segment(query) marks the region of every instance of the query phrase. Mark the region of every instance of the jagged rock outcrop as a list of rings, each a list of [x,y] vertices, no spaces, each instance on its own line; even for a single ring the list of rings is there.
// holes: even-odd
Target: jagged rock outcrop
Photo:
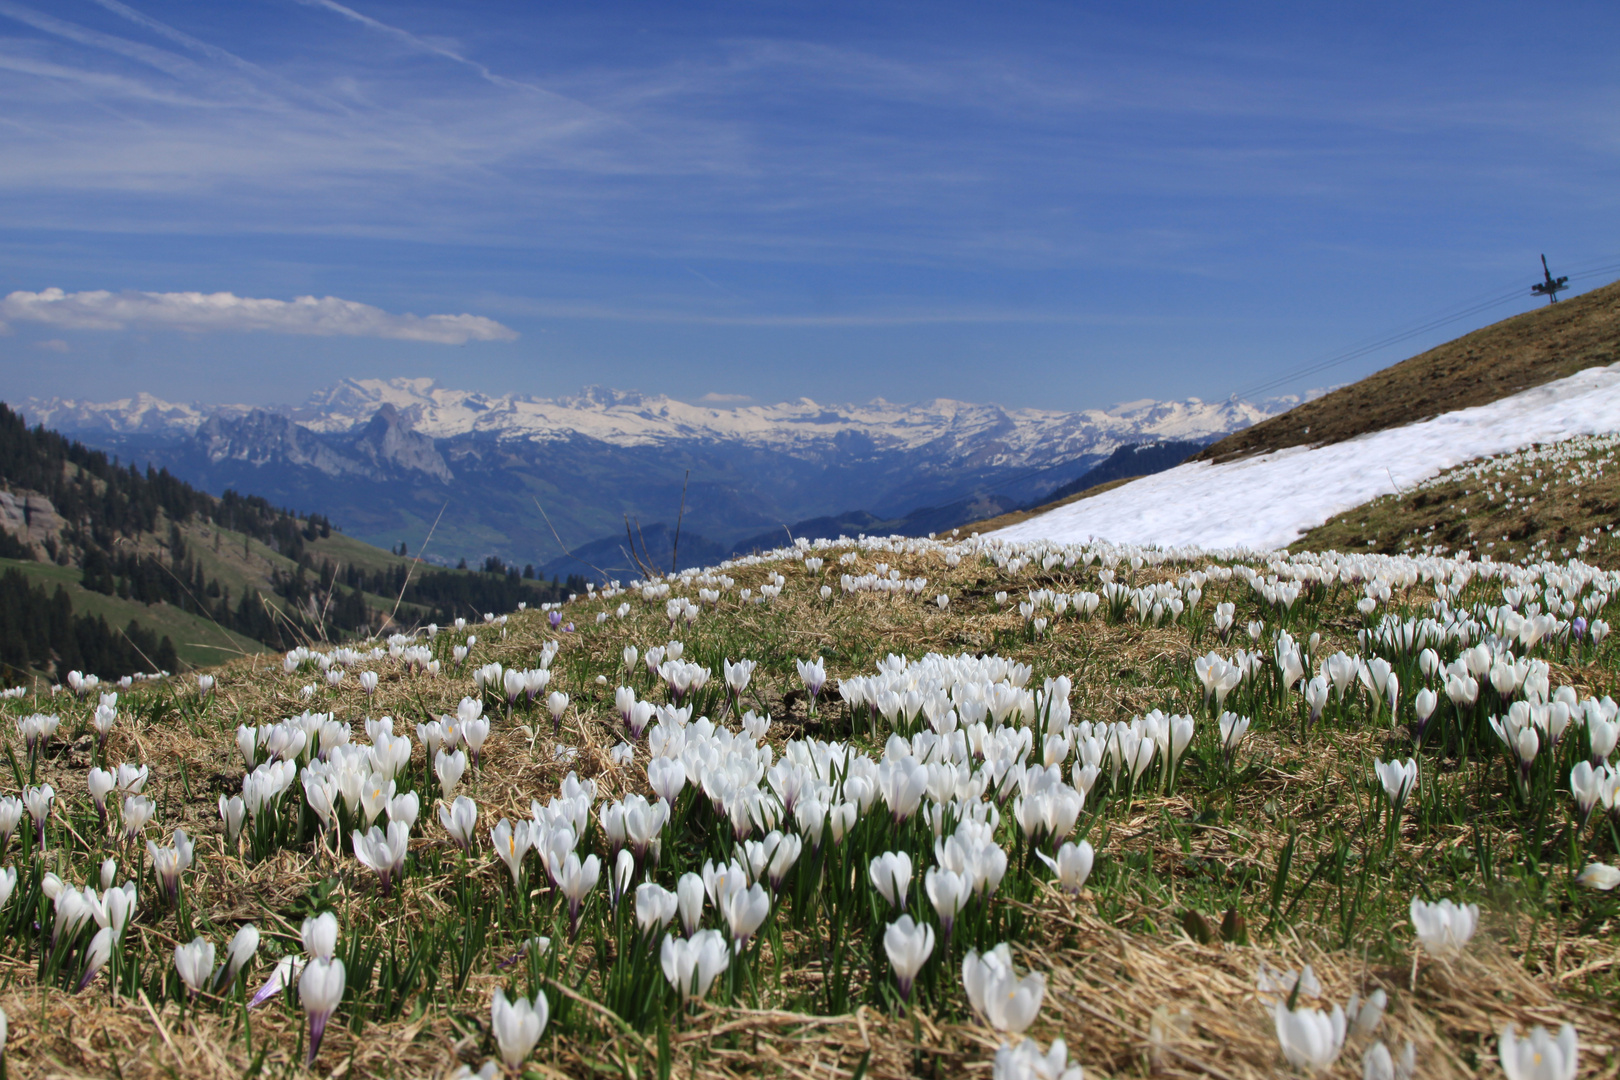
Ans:
[[[373,416],[350,446],[356,456],[364,459],[382,474],[394,469],[403,473],[422,473],[446,483],[453,479],[451,469],[437,449],[433,439],[416,431],[392,404],[384,404]]]

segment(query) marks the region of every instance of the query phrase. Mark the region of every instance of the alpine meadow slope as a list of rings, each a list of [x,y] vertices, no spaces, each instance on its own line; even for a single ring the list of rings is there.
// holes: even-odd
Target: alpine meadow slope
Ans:
[[[1018,543],[984,538],[817,540],[479,622],[252,659],[106,694],[92,680],[0,701],[31,819],[15,799],[15,878],[0,881],[0,1005],[10,1020],[8,1067],[22,1074],[223,1080],[247,1073],[436,1077],[589,1075],[593,1070],[714,1080],[782,1076],[1058,1078],[1136,1075],[1146,1054],[1165,1075],[1486,1080],[1531,1052],[1557,1062],[1509,1077],[1599,1080],[1620,1043],[1615,776],[1617,575],[1580,565],[1306,553],[1260,559],[1098,544]]]
[[[1512,453],[1526,446],[1604,435],[1620,429],[1620,282],[1473,332],[1218,441],[1176,468],[1002,526],[996,534],[1012,539],[1079,540],[1094,536],[1130,543],[1263,550],[1287,547],[1336,516],[1354,517],[1354,509],[1372,500],[1402,494],[1472,459]],[[1449,550],[1473,548],[1470,529],[1447,526]],[[1501,541],[1479,532],[1477,555]],[[1385,510],[1382,530],[1404,532]],[[1356,543],[1379,550],[1379,540],[1361,535]],[[1530,534],[1515,526],[1520,541]]]

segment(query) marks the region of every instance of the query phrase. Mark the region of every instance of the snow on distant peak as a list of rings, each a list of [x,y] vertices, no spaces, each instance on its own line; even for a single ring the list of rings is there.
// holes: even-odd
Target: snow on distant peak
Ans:
[[[877,398],[862,404],[826,404],[807,397],[773,404],[689,403],[664,396],[588,385],[575,396],[492,395],[443,387],[430,378],[345,379],[297,406],[272,408],[312,431],[333,434],[356,431],[387,404],[412,428],[434,439],[480,436],[506,441],[546,442],[584,437],[622,447],[691,440],[739,443],[792,453],[815,452],[844,437],[868,439],[874,450],[936,449],[945,459],[967,456],[989,464],[1042,464],[1107,453],[1126,443],[1162,439],[1197,439],[1223,434],[1265,418],[1276,410],[1245,402],[1161,401],[1146,399],[1103,410],[1014,409],[942,398],[905,404]],[[141,394],[134,399],[98,404],[59,400],[29,403],[34,417],[65,430],[192,435],[214,409],[198,405],[175,405]],[[229,406],[229,414],[243,415],[247,406]]]
[[[142,391],[132,397],[103,402],[59,398],[45,399],[30,399],[23,404],[21,410],[29,422],[55,429],[76,432],[104,432],[122,435],[137,434],[193,434],[213,412],[240,416],[250,410],[250,406],[236,405],[211,406],[168,402]]]
[[[1149,410],[1160,404],[1156,399],[1148,398],[1117,404],[1106,411],[1112,416],[1125,417]],[[1196,403],[1199,399],[1188,399],[1188,403]]]

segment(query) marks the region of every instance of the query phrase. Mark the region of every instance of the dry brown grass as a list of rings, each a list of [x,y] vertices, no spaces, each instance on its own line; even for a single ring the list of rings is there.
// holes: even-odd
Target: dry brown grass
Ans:
[[[1620,1024],[1614,977],[1620,954],[1610,926],[1584,934],[1504,893],[1467,956],[1453,964],[1372,961],[1366,941],[1344,950],[1310,917],[1268,936],[1257,908],[1249,911],[1252,944],[1196,944],[1179,925],[1182,905],[1198,903],[1196,863],[1270,870],[1286,828],[1344,812],[1356,800],[1344,770],[1384,748],[1387,732],[1357,731],[1302,745],[1287,728],[1256,729],[1246,753],[1266,766],[1233,800],[1229,825],[1200,823],[1201,800],[1190,795],[1142,798],[1092,831],[1100,860],[1141,856],[1168,893],[1148,891],[1109,921],[1099,917],[1095,896],[1041,891],[1028,909],[1030,933],[1017,944],[1024,963],[1049,972],[1048,999],[1031,1037],[1064,1039],[1091,1076],[1209,1076],[1232,1080],[1288,1075],[1253,978],[1260,965],[1313,964],[1331,1000],[1384,987],[1392,998],[1385,1041],[1416,1040],[1422,1077],[1495,1076],[1494,1036],[1504,1023],[1576,1023],[1584,1046],[1582,1077],[1615,1076]],[[951,570],[937,557],[865,556],[862,569],[881,559],[953,596],[949,614],[915,600],[863,594],[820,603],[801,567],[785,566],[790,588],[771,606],[741,606],[733,596],[676,635],[695,648],[759,657],[758,694],[777,720],[772,738],[836,735],[841,713],[835,705],[813,720],[791,674],[791,656],[827,655],[832,676],[866,673],[886,651],[996,651],[1035,666],[1036,678],[1064,673],[1075,679],[1075,718],[1114,719],[1188,700],[1183,676],[1196,645],[1185,628],[1064,620],[1040,641],[1021,637],[1015,599],[1030,585],[1082,588],[1080,577],[1025,574],[1018,582],[972,559]],[[181,824],[201,837],[192,900],[217,941],[249,918],[284,945],[296,937],[298,900],[332,877],[331,903],[344,925],[385,935],[445,909],[453,875],[415,876],[386,904],[354,860],[289,851],[254,866],[225,851],[214,805],[219,793],[238,789],[242,770],[229,734],[237,722],[268,722],[306,708],[296,690],[309,676],[284,676],[273,658],[247,657],[219,669],[217,696],[200,722],[119,726],[108,757],[147,762],[164,831]],[[105,986],[78,996],[35,987],[32,964],[0,949],[0,1004],[10,1018],[11,1076],[220,1078],[246,1076],[262,1053],[262,1075],[296,1073],[302,1016],[274,1001],[251,1014],[252,1051],[238,1010],[211,1007],[182,1015],[174,1003],[109,1002]],[[708,1006],[672,1034],[673,1075],[712,1078],[751,1076],[814,1078],[918,1076],[988,1076],[996,1041],[989,1030],[954,1016],[893,1016],[868,1005],[847,1016],[805,1015],[785,992],[767,993],[760,1010]],[[481,836],[498,817],[527,815],[529,799],[550,797],[569,768],[597,779],[604,797],[645,788],[644,772],[612,768],[605,752],[618,738],[609,685],[596,687],[593,674],[613,671],[624,643],[646,647],[671,636],[661,608],[634,601],[631,618],[592,625],[599,603],[575,605],[579,633],[560,635],[559,684],[574,697],[564,741],[580,750],[567,767],[551,760],[548,719],[534,748],[514,724],[497,715],[481,775],[464,780],[479,803]],[[497,935],[460,996],[440,991],[419,1016],[351,1031],[340,1011],[317,1061],[317,1075],[435,1077],[490,1055],[488,1003],[514,939]],[[656,1075],[654,1034],[623,1031],[597,1005],[580,1005],[596,1020],[588,1038],[547,1034],[530,1067],[547,1077]],[[346,718],[389,713],[409,732],[425,716],[449,711],[470,687],[469,670],[431,680],[383,663],[376,699],[368,702],[352,677],[316,702]],[[538,612],[513,616],[506,638],[484,626],[471,661],[528,664],[552,633]],[[130,938],[160,965],[173,944],[174,915],[144,907]],[[65,798],[83,801],[87,739],[59,753],[44,771]],[[1620,690],[1612,666],[1558,668],[1554,677],[1600,693]],[[509,878],[483,845],[469,876],[493,893]],[[1341,615],[1321,623],[1325,652],[1352,642],[1359,621]],[[418,853],[445,843],[426,804],[412,846]],[[1408,861],[1467,837],[1420,840],[1414,832],[1401,846]],[[1334,1076],[1359,1072],[1359,1056],[1347,1052]],[[1014,593],[1009,609],[997,609],[989,597],[999,587]],[[739,586],[759,585],[763,570],[736,570]],[[1394,924],[1368,929],[1370,938],[1406,932]],[[1189,854],[1167,822],[1193,836]],[[796,977],[812,984],[822,976],[813,965]],[[83,867],[62,866],[63,875],[83,880]],[[254,984],[269,972],[262,950]]]
[[[1620,362],[1620,286],[1617,282],[1488,326],[1389,367],[1359,381],[1222,439],[1192,459],[1218,462],[1295,446],[1339,442],[1356,436],[1419,421],[1457,409],[1486,404],[1590,367]]]

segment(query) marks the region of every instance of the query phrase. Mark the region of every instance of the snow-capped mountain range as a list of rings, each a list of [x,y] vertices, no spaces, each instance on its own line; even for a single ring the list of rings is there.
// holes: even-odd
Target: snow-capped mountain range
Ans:
[[[776,404],[729,407],[592,387],[573,397],[496,396],[438,386],[428,379],[346,380],[296,406],[200,405],[164,401],[148,394],[107,402],[55,398],[21,403],[27,418],[138,462],[150,460],[211,491],[229,487],[303,510],[321,512],[363,539],[390,546],[404,539],[414,551],[442,506],[446,508],[434,542],[440,556],[500,557],[543,564],[560,553],[545,517],[570,546],[624,531],[624,516],[645,523],[674,521],[686,488],[684,527],[722,544],[808,519],[863,511],[867,520],[890,523],[923,508],[948,508],[926,518],[947,527],[1032,501],[1079,476],[1122,445],[1165,441],[1206,442],[1287,408],[1294,402],[1135,401],[1104,410],[1015,409],[943,399],[912,403],[821,404],[806,398]]]
[[[984,442],[997,444],[989,463],[1019,467],[1111,451],[1124,443],[1164,439],[1199,440],[1245,427],[1278,411],[1276,403],[1141,400],[1105,410],[1060,411],[1021,409],[943,399],[899,405],[879,399],[860,405],[823,405],[809,399],[733,408],[683,402],[668,397],[590,387],[575,397],[496,396],[436,386],[432,379],[345,380],[298,406],[262,407],[318,434],[342,435],[365,426],[385,404],[393,407],[407,426],[435,440],[472,436],[540,442],[586,437],[617,447],[646,446],[679,441],[735,442],[789,453],[813,451],[820,444],[858,433],[885,449],[910,450],[948,440],[966,450]],[[29,400],[23,408],[31,420],[83,437],[96,435],[194,436],[212,416],[238,420],[258,407],[243,405],[207,406],[169,402],[144,393],[108,403],[59,398]]]

